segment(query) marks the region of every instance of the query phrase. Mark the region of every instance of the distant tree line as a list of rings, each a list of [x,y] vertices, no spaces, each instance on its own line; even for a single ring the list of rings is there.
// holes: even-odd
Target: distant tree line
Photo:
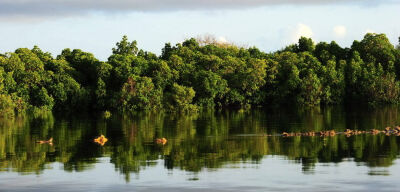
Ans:
[[[21,48],[12,53],[0,54],[0,116],[11,116],[16,112],[22,112],[28,109],[63,110],[110,110],[131,111],[153,109],[164,109],[170,111],[195,111],[200,108],[211,107],[240,107],[291,104],[312,106],[322,104],[335,104],[344,102],[379,103],[398,103],[400,99],[400,48],[393,45],[384,34],[375,34],[367,33],[361,41],[354,41],[350,48],[343,48],[333,41],[329,43],[323,42],[315,44],[312,39],[301,37],[297,43],[272,53],[265,53],[254,47],[246,48],[227,43],[221,43],[211,39],[201,40],[192,38],[173,46],[169,43],[165,44],[160,56],[138,49],[136,41],[130,42],[125,35],[112,50],[112,54],[105,63],[97,59],[93,54],[77,49],[65,49],[56,58],[35,46],[33,49]]]

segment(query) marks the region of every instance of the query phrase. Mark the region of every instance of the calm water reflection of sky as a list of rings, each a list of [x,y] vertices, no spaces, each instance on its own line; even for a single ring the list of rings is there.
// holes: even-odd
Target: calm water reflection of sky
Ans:
[[[109,163],[110,158],[100,158],[98,163],[91,169],[80,172],[63,172],[62,164],[52,163],[41,175],[24,175],[16,173],[0,173],[0,191],[133,191],[202,191],[206,190],[217,191],[396,191],[400,186],[398,180],[400,176],[400,160],[396,160],[391,167],[372,168],[356,163],[349,159],[340,163],[317,163],[312,173],[304,173],[300,164],[291,161],[279,156],[266,156],[259,164],[244,162],[232,164],[228,163],[221,168],[211,169],[204,169],[197,173],[188,172],[177,169],[169,170],[164,167],[163,160],[158,160],[155,167],[147,167],[139,173],[131,175],[131,180],[126,182],[123,175],[116,171],[113,164]]]

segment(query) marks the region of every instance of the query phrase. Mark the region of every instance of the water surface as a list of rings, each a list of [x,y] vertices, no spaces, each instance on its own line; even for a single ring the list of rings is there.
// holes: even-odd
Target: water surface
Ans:
[[[379,129],[400,124],[400,111],[398,107],[362,108],[327,107],[308,109],[287,108],[271,109],[254,109],[246,111],[225,110],[221,111],[207,111],[194,115],[175,115],[163,113],[144,113],[119,115],[115,114],[109,119],[104,119],[99,115],[77,114],[67,115],[44,113],[0,121],[0,191],[154,191],[158,190],[169,191],[315,191],[397,191],[400,187],[400,166],[399,151],[400,141],[398,136],[374,135],[366,134],[348,137],[341,135],[330,137],[297,137],[265,136],[270,134],[277,135],[283,132],[300,132],[330,130],[343,131],[347,129],[360,130]],[[94,143],[93,139],[102,134],[109,138],[104,146]],[[50,138],[54,138],[53,145],[35,143]],[[155,143],[155,138],[167,138],[168,142],[164,145]]]

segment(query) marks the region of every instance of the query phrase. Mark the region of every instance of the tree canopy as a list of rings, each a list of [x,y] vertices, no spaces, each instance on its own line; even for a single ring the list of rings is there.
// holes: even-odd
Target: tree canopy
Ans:
[[[293,104],[313,106],[323,104],[335,104],[345,102],[384,103],[398,103],[400,99],[400,49],[392,44],[385,35],[368,33],[361,41],[354,41],[350,48],[342,48],[335,42],[320,42],[316,44],[311,38],[301,37],[297,43],[272,53],[265,53],[254,47],[247,48],[228,43],[221,43],[211,38],[199,39],[191,38],[175,45],[166,43],[160,56],[138,48],[136,41],[129,41],[126,35],[117,43],[107,61],[100,61],[93,54],[77,49],[64,49],[61,54],[55,57],[36,46],[32,49],[20,48],[12,52],[0,54],[0,116],[13,116],[14,112],[22,112],[28,109],[63,110],[110,110],[131,111],[153,109],[165,109],[173,111],[195,111],[199,108],[212,107],[246,107],[254,105]]]

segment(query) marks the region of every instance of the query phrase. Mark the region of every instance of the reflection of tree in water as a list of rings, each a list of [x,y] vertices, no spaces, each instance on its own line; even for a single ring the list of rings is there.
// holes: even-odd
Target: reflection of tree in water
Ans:
[[[207,111],[194,115],[175,115],[160,113],[143,113],[121,116],[115,115],[107,120],[90,117],[55,117],[49,113],[44,113],[34,116],[28,116],[7,121],[0,121],[0,169],[16,171],[22,173],[34,173],[38,174],[46,168],[50,162],[59,162],[63,164],[65,171],[82,171],[93,168],[99,157],[107,156],[115,166],[118,171],[125,175],[125,179],[129,181],[131,173],[138,173],[147,167],[155,166],[159,158],[164,159],[164,166],[168,169],[177,168],[195,173],[207,168],[216,169],[228,164],[249,161],[256,163],[260,162],[266,155],[282,156],[294,162],[302,164],[302,172],[311,174],[317,162],[338,163],[350,158],[356,162],[372,167],[387,167],[391,166],[399,153],[399,140],[396,136],[375,135],[360,135],[349,137],[342,135],[331,137],[282,137],[278,136],[270,137],[262,135],[274,133],[333,129],[342,131],[348,128],[364,130],[375,128],[382,129],[389,125],[399,124],[398,109],[389,107],[381,109],[354,111],[337,107],[327,108],[289,110],[285,109],[251,110],[242,112],[222,111]],[[103,134],[110,140],[102,147],[92,142],[94,138]],[[54,137],[54,145],[38,145],[35,141]],[[155,145],[154,140],[162,137],[168,138],[168,143],[164,145]]]

